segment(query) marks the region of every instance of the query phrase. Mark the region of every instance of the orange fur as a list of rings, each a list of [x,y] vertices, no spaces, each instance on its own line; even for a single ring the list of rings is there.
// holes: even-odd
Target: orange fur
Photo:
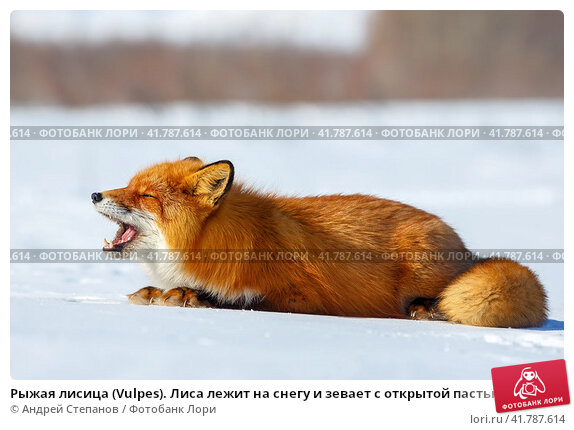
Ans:
[[[407,259],[379,262],[347,260],[338,261],[315,258],[322,251],[333,257],[338,251],[365,252],[375,255],[416,251],[429,253],[466,251],[464,244],[454,230],[436,216],[399,202],[363,195],[337,195],[297,198],[263,194],[234,182],[233,165],[226,161],[205,166],[198,158],[192,158],[154,165],[136,174],[127,187],[102,193],[105,203],[152,215],[168,249],[183,251],[205,250],[230,251],[284,251],[308,252],[313,258],[290,261],[204,261],[190,260],[178,264],[172,271],[156,272],[162,288],[187,287],[211,296],[216,304],[223,306],[245,301],[245,306],[262,310],[363,317],[408,318],[411,304],[418,298],[439,299],[436,310],[452,321],[475,325],[523,327],[542,324],[546,314],[546,300],[542,286],[528,269],[508,260],[487,261],[480,264],[466,260],[438,261]],[[169,302],[181,304],[181,290]],[[137,249],[137,238],[132,246]]]
[[[546,296],[543,288],[535,275],[527,268],[513,261],[506,259],[489,259],[476,265],[449,284],[441,294],[438,304],[438,309],[450,320],[470,325],[500,327],[528,327],[541,325],[546,320]]]

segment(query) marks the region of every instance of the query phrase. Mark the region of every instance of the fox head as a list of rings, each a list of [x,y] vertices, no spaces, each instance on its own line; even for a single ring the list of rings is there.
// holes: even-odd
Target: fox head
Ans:
[[[166,237],[184,236],[191,239],[200,233],[203,223],[219,206],[233,184],[234,168],[230,161],[224,160],[206,165],[197,157],[189,157],[178,161],[161,163],[147,168],[137,173],[125,188],[93,193],[91,197],[96,210],[120,225],[115,237],[110,243],[105,239],[104,251],[116,251],[166,249]]]

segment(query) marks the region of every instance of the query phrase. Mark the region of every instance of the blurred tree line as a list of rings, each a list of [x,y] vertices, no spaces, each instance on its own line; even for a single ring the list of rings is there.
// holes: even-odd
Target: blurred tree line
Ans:
[[[416,98],[495,98],[518,97],[562,97],[564,85],[564,35],[563,14],[558,11],[387,11],[370,13],[367,44],[361,51],[352,53],[323,52],[279,46],[178,45],[156,42],[118,42],[101,44],[56,43],[34,43],[11,38],[11,101],[18,104],[29,103],[80,105],[104,103],[158,103],[183,100],[200,101],[240,100],[270,102],[320,101],[324,102]]]

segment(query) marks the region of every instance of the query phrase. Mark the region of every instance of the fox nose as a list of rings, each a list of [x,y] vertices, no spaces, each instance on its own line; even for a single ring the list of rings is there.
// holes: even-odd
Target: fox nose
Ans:
[[[92,201],[94,204],[101,201],[103,198],[101,193],[97,192],[98,193],[92,193],[91,196]]]

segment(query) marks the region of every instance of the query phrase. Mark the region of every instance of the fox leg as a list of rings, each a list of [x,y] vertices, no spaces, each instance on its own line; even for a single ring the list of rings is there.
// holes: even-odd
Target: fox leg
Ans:
[[[412,319],[417,320],[440,320],[444,321],[448,318],[438,310],[438,299],[421,298],[417,298],[411,302],[408,308],[408,314]]]

